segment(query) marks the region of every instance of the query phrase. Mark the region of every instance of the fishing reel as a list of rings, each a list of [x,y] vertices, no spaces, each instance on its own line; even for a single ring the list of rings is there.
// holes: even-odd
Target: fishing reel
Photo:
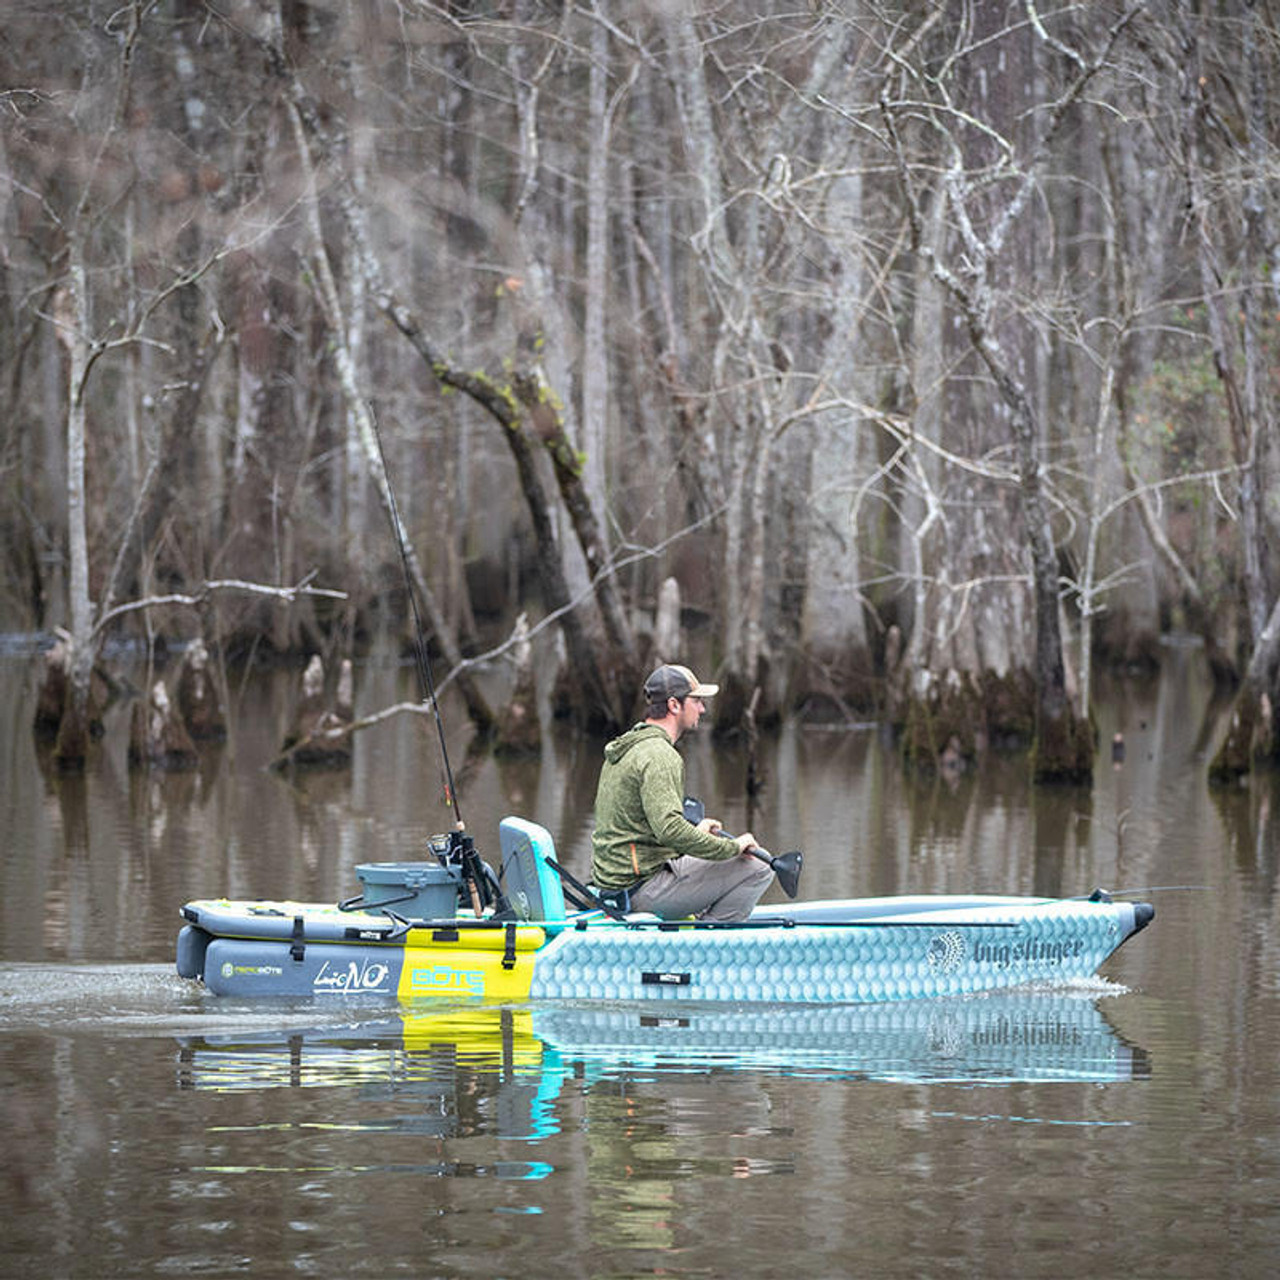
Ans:
[[[473,837],[464,831],[456,829],[446,834],[433,835],[429,840],[429,846],[440,864],[459,882],[459,898],[465,900],[469,898],[472,909],[477,918],[492,906],[498,915],[512,911],[491,866],[483,860],[476,848]]]

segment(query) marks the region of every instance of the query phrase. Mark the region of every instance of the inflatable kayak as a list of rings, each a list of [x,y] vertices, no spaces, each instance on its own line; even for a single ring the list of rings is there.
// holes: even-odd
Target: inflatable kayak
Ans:
[[[663,920],[644,914],[567,909],[551,836],[539,825],[511,816],[500,823],[502,910],[486,910],[463,863],[455,866],[442,846],[435,863],[369,863],[357,868],[364,890],[359,898],[336,904],[206,899],[186,903],[177,946],[177,971],[219,995],[239,998],[356,997],[412,1002],[424,999],[555,1000],[776,1003],[854,1003],[954,996],[1034,984],[1059,985],[1090,977],[1115,950],[1154,918],[1150,904],[1113,901],[1101,890],[1081,900],[971,895],[932,895],[816,901],[757,907],[748,920],[735,924]],[[468,888],[473,906],[459,910]]]

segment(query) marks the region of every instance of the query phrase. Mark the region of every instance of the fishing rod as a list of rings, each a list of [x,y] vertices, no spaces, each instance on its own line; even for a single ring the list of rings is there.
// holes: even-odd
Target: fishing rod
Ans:
[[[389,514],[397,544],[403,577],[413,617],[416,664],[422,701],[430,703],[436,724],[442,764],[446,802],[454,811],[456,828],[461,832],[465,829],[449,759],[443,723],[439,711],[434,680],[415,588],[410,570],[406,540],[388,467],[377,415],[371,402],[368,407],[378,454]]]
[[[1147,894],[1159,892],[1186,891],[1209,891],[1211,886],[1192,884],[1180,884],[1178,885],[1162,885],[1101,891],[1106,893],[1111,897],[1126,897],[1138,894]],[[1084,900],[1088,896],[1082,896],[1078,898],[1066,899],[1067,901]]]
[[[423,701],[430,702],[438,737],[446,803],[454,810],[455,830],[449,834],[448,854],[437,854],[443,866],[450,855],[457,856],[475,915],[479,918],[485,905],[496,900],[499,910],[508,909],[505,899],[476,851],[472,837],[467,834],[448,753],[446,739],[422,620],[410,567],[407,544],[389,471],[376,411],[370,402],[368,409],[375,439],[389,514],[399,553],[402,573],[414,623],[414,645],[420,690]]]

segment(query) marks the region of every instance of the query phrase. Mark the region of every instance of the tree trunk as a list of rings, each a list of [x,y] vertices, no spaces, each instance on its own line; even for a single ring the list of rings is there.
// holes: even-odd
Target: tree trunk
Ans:
[[[750,651],[759,648],[747,642],[752,621],[745,612],[749,594],[743,579],[748,545],[747,508],[750,494],[751,432],[755,412],[749,396],[736,389],[738,377],[729,366],[747,362],[747,293],[727,224],[724,181],[703,60],[703,50],[690,12],[675,9],[664,18],[672,52],[673,76],[690,169],[698,188],[695,210],[696,239],[711,304],[719,322],[711,362],[712,421],[724,423],[719,432],[725,475],[723,611],[718,620],[722,658],[717,670],[723,690],[713,706],[717,732],[732,731],[741,724],[758,676]]]
[[[456,680],[474,726],[483,735],[491,732],[496,722],[491,707],[466,668],[401,521],[385,466],[376,422],[363,391],[347,340],[348,329],[321,229],[315,173],[304,115],[297,101],[289,101],[288,108],[300,160],[304,171],[313,286],[333,343],[333,354],[349,415],[363,447],[367,465],[389,519],[435,639],[451,668],[457,672]]]
[[[541,735],[538,714],[537,684],[533,661],[533,650],[529,640],[527,616],[521,613],[516,622],[514,651],[515,677],[512,693],[503,705],[495,746],[495,754],[500,757],[538,756],[541,752]]]
[[[1264,202],[1257,177],[1249,176],[1242,191],[1230,183],[1227,189],[1241,201],[1245,231],[1241,267],[1245,283],[1240,303],[1228,309],[1229,285],[1221,259],[1220,241],[1224,234],[1216,174],[1207,167],[1211,156],[1208,134],[1211,113],[1198,38],[1190,26],[1184,29],[1185,162],[1198,263],[1215,369],[1225,400],[1235,463],[1239,468],[1239,498],[1245,610],[1252,644],[1257,646],[1267,618],[1268,594],[1262,560],[1265,518],[1259,442],[1265,439],[1268,372],[1258,340],[1258,294],[1269,268],[1263,236]],[[1256,65],[1245,67],[1246,133],[1245,166],[1256,174],[1261,168],[1263,139],[1254,140],[1262,90]],[[1241,316],[1241,354],[1233,318],[1236,312]],[[1238,157],[1232,154],[1227,161],[1234,167]],[[1212,196],[1205,184],[1214,180]]]
[[[190,484],[191,425],[198,420],[208,380],[223,341],[223,334],[202,332],[196,312],[197,285],[189,284],[180,288],[180,305],[189,311],[190,322],[180,329],[177,343],[182,374],[173,396],[171,407],[162,420],[155,446],[156,456],[137,497],[135,511],[122,542],[102,598],[101,614],[106,614],[124,594],[141,594],[143,566],[172,511],[175,497],[187,491]]]
[[[608,311],[608,275],[607,271],[609,191],[608,176],[609,121],[606,109],[609,43],[605,0],[595,0],[599,18],[591,22],[591,57],[588,75],[587,208],[582,370],[581,417],[584,460],[583,481],[588,500],[600,511],[606,511],[606,449],[609,394],[606,318]]]
[[[537,473],[537,449],[528,429],[530,421],[551,454],[562,497],[570,511],[592,574],[603,568],[601,540],[592,527],[594,519],[578,473],[580,462],[565,438],[556,413],[546,398],[546,390],[531,376],[515,379],[515,394],[528,413],[515,413],[504,424],[534,528],[545,604],[553,612],[559,612],[569,658],[566,673],[572,683],[566,691],[571,714],[586,726],[607,731],[624,725],[638,679],[634,666],[634,655],[628,653],[629,638],[610,576],[606,574],[596,583],[613,604],[604,616],[623,630],[616,632],[614,655],[611,659],[600,653],[583,624],[583,614],[571,596],[560,546],[554,532],[552,511]]]
[[[797,702],[813,715],[852,719],[870,713],[879,701],[863,610],[863,478],[875,472],[870,425],[853,408],[820,414],[813,423],[805,489],[808,520],[803,618],[799,639],[804,664],[796,690]],[[862,346],[864,311],[869,306],[867,276],[857,245],[864,218],[862,177],[843,146],[832,143],[825,161],[833,170],[849,166],[850,172],[832,182],[830,195],[831,215],[840,234],[834,246],[840,253],[831,338],[821,377],[853,405],[875,402],[875,395],[863,392],[864,375],[849,354]]]
[[[69,235],[67,280],[55,302],[55,322],[67,357],[66,454],[70,623],[70,641],[67,668],[66,701],[53,755],[61,768],[82,768],[88,756],[90,733],[90,688],[94,661],[93,610],[90,594],[87,527],[85,383],[89,367],[89,312],[86,273],[79,228],[72,228]]]
[[[1036,453],[1036,430],[1025,398],[1014,414],[1013,427],[1019,463],[1022,505],[1032,561],[1035,622],[1035,677],[1037,710],[1035,756],[1036,780],[1088,783],[1092,776],[1093,743],[1086,712],[1078,714],[1067,694],[1060,610],[1060,595],[1057,553],[1041,485],[1040,463]]]
[[[555,38],[542,39],[543,51],[538,50],[537,6],[532,0],[515,0],[515,21],[526,26],[531,39],[512,41],[507,54],[515,101],[517,199],[511,215],[522,272],[521,286],[514,296],[517,328],[514,364],[521,377],[562,393],[553,403],[557,434],[567,441],[586,440],[584,433],[596,429],[578,422],[577,403],[568,391],[572,383],[573,353],[570,347],[574,326],[557,279],[554,263],[577,258],[571,230],[577,209],[568,206],[568,193],[553,180],[545,182],[541,123],[542,89],[563,56],[563,40],[569,33],[573,10],[565,7]],[[580,553],[579,539],[559,538],[558,511],[553,514],[569,594],[586,602],[577,619],[593,644],[598,642],[601,625],[589,590],[594,571]],[[563,673],[562,687],[572,689],[577,673]],[[593,465],[589,446],[575,469]],[[588,220],[604,213],[599,207],[593,212],[588,192]],[[581,356],[588,361],[598,354],[588,347]]]

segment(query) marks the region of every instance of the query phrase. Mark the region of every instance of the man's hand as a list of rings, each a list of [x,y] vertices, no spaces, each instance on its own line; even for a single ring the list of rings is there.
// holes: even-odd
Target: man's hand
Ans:
[[[698,829],[710,834],[728,836],[724,831],[718,819],[710,818],[705,818],[696,825]],[[727,838],[736,839],[741,854],[745,854],[759,846],[753,834],[749,833]]]

